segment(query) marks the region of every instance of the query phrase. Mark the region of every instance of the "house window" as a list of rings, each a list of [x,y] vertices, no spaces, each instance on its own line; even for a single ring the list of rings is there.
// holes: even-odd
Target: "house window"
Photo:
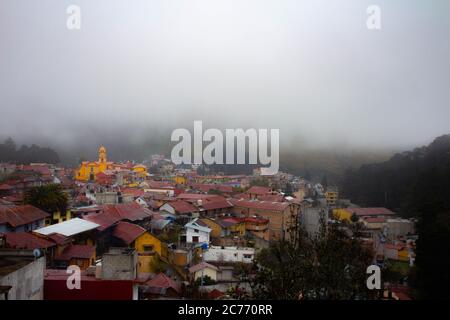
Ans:
[[[154,250],[154,246],[152,245],[143,245],[144,252],[145,251],[152,251]]]
[[[193,244],[194,243],[198,243],[199,241],[199,237],[197,236],[193,236],[192,239]]]
[[[199,230],[198,229],[194,229],[195,234],[196,233],[199,233]]]
[[[252,255],[250,254],[245,254],[243,255],[244,259],[251,259],[252,257]]]

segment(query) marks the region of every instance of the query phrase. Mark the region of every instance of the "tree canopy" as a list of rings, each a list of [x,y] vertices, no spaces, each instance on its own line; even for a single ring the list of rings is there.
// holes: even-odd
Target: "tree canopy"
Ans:
[[[66,193],[62,189],[61,185],[55,184],[51,184],[42,186],[32,187],[26,190],[24,194],[24,203],[32,205],[48,213],[60,212],[64,212],[67,210],[68,202],[68,197]]]
[[[270,247],[261,251],[258,255],[255,262],[255,276],[252,280],[252,287],[255,298],[262,299],[365,299],[375,296],[375,292],[368,290],[366,284],[367,276],[366,271],[368,266],[372,264],[373,252],[367,248],[355,237],[349,236],[340,225],[336,224],[325,227],[324,222],[321,231],[316,237],[311,237],[300,227],[294,231],[295,235],[289,240],[284,240],[273,243]]]
[[[57,153],[52,149],[43,147],[33,144],[31,146],[23,145],[18,148],[16,144],[12,138],[9,138],[4,141],[4,143],[0,143],[0,162],[8,162],[20,164],[26,164],[34,162],[39,162],[55,164],[60,162],[60,159]]]

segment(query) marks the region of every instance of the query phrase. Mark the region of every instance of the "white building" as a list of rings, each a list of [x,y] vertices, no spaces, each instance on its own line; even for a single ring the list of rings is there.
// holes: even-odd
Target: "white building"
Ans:
[[[186,235],[186,243],[208,243],[209,245],[210,239],[210,233],[212,229],[211,229],[205,224],[200,221],[196,218],[190,222],[185,225]]]
[[[233,262],[250,263],[253,261],[255,254],[254,248],[244,247],[231,247],[211,246],[203,253],[205,261],[214,262]]]
[[[49,235],[55,233],[60,234],[67,237],[73,236],[81,233],[93,230],[101,226],[100,225],[83,219],[78,218],[75,218],[56,224],[41,228],[33,231],[36,233],[43,235]]]
[[[321,220],[322,218],[326,219],[326,208],[318,207],[304,207],[301,214],[300,218],[300,222],[310,236],[314,236],[318,234],[320,230],[321,224]]]

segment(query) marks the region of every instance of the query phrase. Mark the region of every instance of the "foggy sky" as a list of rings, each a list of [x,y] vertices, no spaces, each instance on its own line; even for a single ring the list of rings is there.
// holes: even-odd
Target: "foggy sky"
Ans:
[[[296,146],[328,147],[334,146],[390,148],[421,145],[429,142],[436,136],[450,132],[450,2],[446,0],[423,1],[401,0],[328,0],[144,0],[140,1],[92,0],[51,1],[1,0],[0,7],[0,138],[11,136],[25,143],[44,141],[56,145],[96,144],[113,137],[133,144],[158,134],[169,143],[171,130],[180,127],[192,128],[193,120],[203,120],[205,128],[280,128],[280,143]],[[366,8],[371,4],[380,5],[382,12],[382,30],[373,32],[366,28]],[[81,30],[71,31],[66,28],[67,8],[71,3],[81,7]]]

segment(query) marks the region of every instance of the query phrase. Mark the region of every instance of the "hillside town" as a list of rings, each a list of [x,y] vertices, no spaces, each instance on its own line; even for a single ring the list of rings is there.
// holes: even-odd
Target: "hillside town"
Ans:
[[[207,175],[197,166],[177,166],[163,155],[154,155],[144,163],[108,161],[107,149],[100,145],[97,160],[83,161],[75,169],[42,163],[18,164],[0,163],[0,299],[19,300],[81,300],[220,299],[252,299],[252,287],[249,283],[259,252],[275,242],[287,239],[292,236],[292,230],[301,227],[312,237],[321,231],[323,225],[337,224],[350,232],[352,223],[361,225],[362,231],[354,235],[373,251],[373,263],[384,269],[394,270],[401,275],[396,283],[383,283],[382,299],[410,300],[407,273],[415,262],[415,244],[418,238],[415,229],[415,220],[402,218],[391,210],[381,207],[361,208],[348,199],[341,198],[338,187],[313,182],[282,171],[270,176],[261,176],[261,169],[255,169],[252,175]],[[43,190],[59,189],[67,198],[67,205],[50,207],[50,199]],[[73,265],[80,270],[79,288],[67,286]],[[29,189],[38,190],[36,194],[29,193]]]

